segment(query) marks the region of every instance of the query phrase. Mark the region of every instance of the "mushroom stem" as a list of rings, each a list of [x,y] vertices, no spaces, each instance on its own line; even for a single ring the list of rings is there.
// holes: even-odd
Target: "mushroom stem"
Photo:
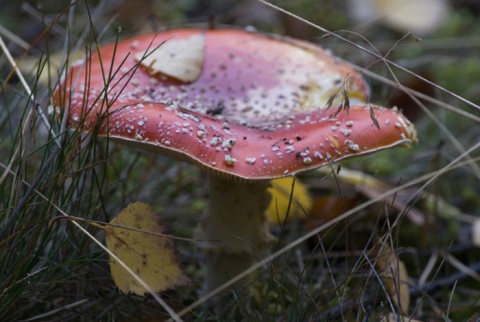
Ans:
[[[269,181],[242,181],[210,175],[209,188],[210,193],[208,207],[201,221],[196,230],[195,235],[199,246],[206,254],[206,274],[202,292],[208,293],[250,267],[255,261],[264,257],[268,254],[272,243],[275,239],[269,231],[266,213],[271,197],[267,190],[270,185]],[[251,281],[253,277],[249,276],[240,281],[237,285],[245,285]]]

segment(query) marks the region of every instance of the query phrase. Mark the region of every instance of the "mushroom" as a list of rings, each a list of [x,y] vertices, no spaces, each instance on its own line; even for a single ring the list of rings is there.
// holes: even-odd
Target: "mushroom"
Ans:
[[[348,157],[353,157],[400,145],[408,145],[416,141],[416,133],[412,124],[397,109],[388,109],[368,103],[369,89],[359,73],[321,48],[306,42],[244,30],[230,29],[217,30],[180,29],[140,36],[104,46],[87,58],[75,64],[54,94],[57,104],[69,113],[69,123],[71,128],[174,157],[197,165],[209,173],[209,205],[195,232],[200,248],[205,251],[207,266],[203,291],[209,292],[244,270],[268,253],[274,239],[269,230],[265,213],[270,201],[268,190],[270,180],[324,166]]]

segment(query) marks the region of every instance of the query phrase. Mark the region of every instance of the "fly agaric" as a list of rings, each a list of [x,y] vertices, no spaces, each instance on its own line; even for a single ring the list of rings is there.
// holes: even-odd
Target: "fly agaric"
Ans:
[[[327,165],[342,159],[365,154],[400,145],[408,145],[416,141],[416,133],[412,124],[396,109],[388,109],[368,104],[369,89],[359,73],[317,46],[306,42],[244,30],[225,29],[221,30],[179,29],[141,36],[104,46],[96,53],[74,65],[55,94],[56,101],[68,114],[71,128],[168,155],[197,165],[209,173],[209,204],[196,232],[199,245],[206,253],[207,269],[203,291],[210,291],[249,267],[252,263],[267,254],[274,239],[269,232],[265,211],[271,201],[267,189],[271,180]]]

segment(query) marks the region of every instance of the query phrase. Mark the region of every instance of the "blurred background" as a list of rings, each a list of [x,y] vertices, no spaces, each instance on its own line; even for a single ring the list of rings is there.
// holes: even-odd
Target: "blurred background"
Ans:
[[[0,57],[0,228],[18,215],[10,232],[0,237],[0,320],[51,321],[135,320],[150,321],[166,318],[166,314],[153,299],[120,294],[109,277],[108,256],[94,242],[67,222],[48,223],[62,214],[21,182],[33,183],[66,213],[102,222],[109,221],[131,202],[144,201],[153,205],[174,235],[189,238],[208,197],[205,189],[207,177],[195,167],[100,140],[81,138],[77,146],[66,139],[65,148],[69,150],[52,161],[53,139],[35,113],[33,120],[25,117],[34,106],[44,111],[57,133],[61,130],[59,118],[52,110],[51,92],[67,56],[70,63],[81,57],[87,43],[99,45],[136,35],[184,25],[252,27],[260,31],[307,40],[329,49],[337,56],[355,65],[366,77],[372,88],[372,102],[389,107],[397,106],[414,122],[418,131],[419,143],[411,149],[399,149],[343,162],[333,169],[302,174],[298,179],[305,187],[312,206],[305,219],[296,218],[289,227],[273,223],[272,231],[280,238],[278,248],[356,206],[398,185],[445,168],[454,159],[480,141],[480,1],[472,0],[277,0],[274,4],[301,18],[286,14],[255,0],[203,0],[156,1],[152,0],[18,1],[0,0],[0,36],[22,71],[36,99],[30,96],[15,73],[3,49]],[[303,320],[388,320],[390,298],[378,276],[382,268],[374,268],[365,258],[375,251],[376,240],[389,239],[395,259],[405,264],[402,280],[411,285],[406,315],[419,320],[476,321],[480,308],[479,234],[480,184],[479,154],[476,149],[450,170],[426,186],[418,184],[388,200],[367,207],[273,262],[265,275],[260,275],[254,294],[236,293],[220,313],[198,308],[187,315],[186,320],[232,321],[241,316],[251,321]],[[172,307],[179,310],[195,301],[203,270],[191,243],[177,243],[185,269],[194,281],[192,285],[161,294]],[[342,167],[378,181],[371,185],[361,184]],[[393,67],[362,49],[377,53],[409,71]],[[92,234],[103,241],[103,231],[85,224]],[[301,19],[339,35],[352,43],[327,34]],[[410,91],[400,90],[398,84],[404,85]],[[365,305],[357,303],[356,299],[365,299]]]

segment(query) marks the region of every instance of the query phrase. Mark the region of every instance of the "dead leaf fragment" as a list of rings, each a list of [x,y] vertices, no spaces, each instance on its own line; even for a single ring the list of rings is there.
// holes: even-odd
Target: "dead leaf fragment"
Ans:
[[[204,59],[205,45],[205,34],[200,34],[181,39],[171,39],[167,40],[158,47],[152,50],[143,51],[138,53],[134,56],[135,60],[139,61],[148,71],[152,75],[164,75],[175,79],[182,82],[192,82],[198,78],[201,73]]]
[[[143,280],[155,292],[159,292],[186,284],[190,281],[182,271],[172,239],[164,234],[164,227],[159,218],[149,205],[139,202],[128,205],[105,229],[106,247],[117,256]],[[112,278],[119,289],[124,293],[132,293],[143,296],[147,291],[134,277],[110,255],[110,266]]]
[[[378,246],[376,265],[381,272],[381,276],[388,292],[393,302],[400,310],[404,314],[408,314],[410,299],[408,280],[408,274],[404,264],[398,257],[395,251],[386,243]]]

